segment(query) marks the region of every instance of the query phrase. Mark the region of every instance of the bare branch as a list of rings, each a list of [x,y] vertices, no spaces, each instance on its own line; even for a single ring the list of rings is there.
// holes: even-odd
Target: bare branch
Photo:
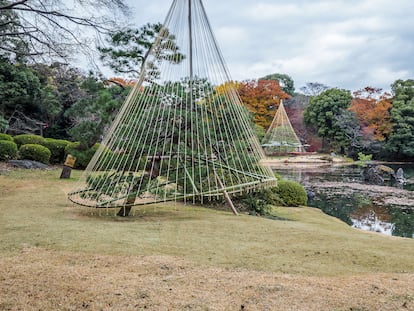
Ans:
[[[71,22],[81,26],[92,27],[97,29],[101,29],[107,31],[110,29],[106,28],[97,23],[92,22],[90,19],[77,17],[65,14],[55,11],[49,11],[39,10],[27,5],[26,4],[27,8],[16,8],[13,10],[19,11],[23,11],[40,14],[41,15],[46,18],[50,21],[52,21],[52,20],[49,16],[60,17],[66,19]],[[57,24],[56,20],[54,23]]]
[[[11,52],[10,56],[15,55],[33,55],[37,56],[42,54],[51,61],[54,57],[66,60],[79,52],[91,58],[93,53],[93,48],[90,43],[93,37],[99,41],[100,36],[111,31],[116,24],[109,16],[114,14],[116,8],[124,12],[127,7],[124,3],[125,0],[72,0],[86,9],[78,16],[67,8],[64,0],[49,1],[39,0],[17,0],[11,3],[2,1],[3,6],[0,6],[2,14],[0,25],[0,36],[3,45],[7,46],[7,50],[0,47],[0,50]],[[98,8],[102,9],[93,11],[104,12],[97,17],[87,9]],[[90,31],[84,31],[87,29],[94,29],[94,35],[90,35]],[[111,11],[102,10],[110,7]],[[31,51],[23,51],[28,49]]]
[[[17,6],[23,4],[27,2],[29,0],[20,0],[22,1],[13,2],[15,3],[10,3],[4,6],[0,6],[0,11],[4,10],[8,10],[13,9]]]
[[[38,56],[43,54],[42,52],[38,53],[35,53],[32,52],[28,53],[22,54],[22,56]],[[12,53],[15,53],[15,50],[11,48],[8,48],[3,45],[4,46],[0,46],[0,50],[4,50]]]

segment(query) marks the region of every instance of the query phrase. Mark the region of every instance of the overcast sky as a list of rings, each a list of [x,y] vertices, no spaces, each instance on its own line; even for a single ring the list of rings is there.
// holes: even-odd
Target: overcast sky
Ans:
[[[398,79],[414,79],[414,0],[289,0],[204,0],[203,2],[212,27],[232,78],[238,80],[257,78],[273,73],[282,73],[290,75],[294,79],[296,91],[308,82],[318,82],[333,87],[343,88],[353,91],[369,86],[379,87],[389,91],[391,83]],[[163,22],[173,0],[127,0],[131,6],[131,25],[139,27],[148,22]]]

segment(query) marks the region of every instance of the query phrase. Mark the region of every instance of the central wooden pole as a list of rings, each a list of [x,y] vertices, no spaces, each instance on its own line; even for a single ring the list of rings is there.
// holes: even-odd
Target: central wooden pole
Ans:
[[[190,86],[191,86],[193,78],[193,43],[192,24],[192,0],[188,0],[188,16],[189,36],[189,60],[190,80]]]

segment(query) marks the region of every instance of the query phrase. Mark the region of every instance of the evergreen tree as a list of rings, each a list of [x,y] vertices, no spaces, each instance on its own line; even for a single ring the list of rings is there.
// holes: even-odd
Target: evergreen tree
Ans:
[[[387,143],[386,148],[390,152],[395,156],[399,158],[405,158],[407,157],[413,159],[414,157],[414,100],[410,100],[405,106],[398,108],[393,108],[391,114],[392,119],[394,124],[392,133]]]
[[[167,29],[163,28],[162,23],[152,24],[149,23],[138,29],[128,28],[112,33],[107,40],[109,46],[103,46],[97,47],[101,54],[101,59],[103,63],[118,73],[126,74],[132,77],[138,77],[141,72],[141,67],[147,59],[149,55],[151,47],[159,35],[160,43],[157,47],[160,51],[153,51],[159,58],[167,60],[173,63],[179,63],[184,59],[184,55],[179,52],[179,48],[176,43],[174,35],[170,34]],[[158,70],[154,63],[152,69],[155,73]],[[147,72],[148,76],[152,73]]]
[[[124,101],[130,88],[124,88],[114,85],[115,86],[106,87],[101,78],[91,75],[83,81],[81,88],[84,92],[84,96],[74,103],[65,113],[65,117],[69,118],[73,126],[68,130],[73,140],[81,142],[80,149],[88,149],[100,140],[105,131],[111,123],[116,113]]]
[[[350,134],[350,129],[358,127],[356,118],[351,116],[349,111],[347,111],[351,103],[352,97],[349,91],[338,89],[329,89],[316,96],[312,97],[304,112],[304,120],[307,125],[314,126],[317,130],[318,137],[324,138],[325,142],[329,143],[334,150],[341,153],[350,152],[349,146],[351,145],[351,141],[356,139],[357,136]]]
[[[393,158],[403,159],[407,157],[411,159],[414,158],[414,80],[411,79],[407,80],[397,80],[392,85],[392,90],[394,94],[393,103],[393,107],[391,111],[391,118],[393,125],[393,129],[385,147],[386,151],[390,153]]]
[[[12,63],[6,58],[0,56],[0,113],[10,126],[9,130],[13,130],[17,133],[31,133],[39,130],[42,122],[42,111],[41,107],[42,95],[41,83],[33,70],[24,64],[20,63]]]
[[[274,73],[261,78],[258,80],[274,80],[278,81],[279,84],[283,91],[291,96],[295,96],[295,91],[294,82],[292,78],[288,75],[286,74]]]

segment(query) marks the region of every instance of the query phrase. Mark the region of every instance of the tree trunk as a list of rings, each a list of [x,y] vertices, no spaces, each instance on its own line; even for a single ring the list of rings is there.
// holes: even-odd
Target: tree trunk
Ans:
[[[132,208],[132,205],[127,206],[121,207],[117,214],[117,216],[121,217],[125,217],[129,216],[130,212]]]
[[[136,197],[137,193],[136,193],[141,185],[139,184],[135,184],[130,191],[130,195],[126,198],[125,204],[126,206],[121,207],[116,215],[120,217],[125,217],[129,216],[131,210],[135,202]],[[151,166],[147,169],[149,169],[148,177],[151,181],[159,176],[159,169],[161,158],[159,157],[155,157],[152,159]]]

